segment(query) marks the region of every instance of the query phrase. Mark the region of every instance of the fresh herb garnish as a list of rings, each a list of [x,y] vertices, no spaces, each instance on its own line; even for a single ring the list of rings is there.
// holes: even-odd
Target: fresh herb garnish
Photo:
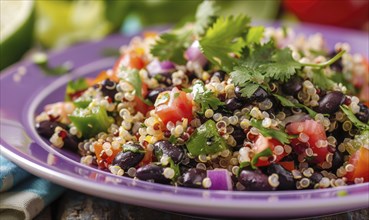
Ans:
[[[250,167],[253,169],[257,169],[257,167],[255,166],[258,161],[259,158],[262,157],[269,157],[273,155],[273,154],[272,150],[268,147],[266,149],[257,154],[255,154],[253,158],[249,161],[241,162],[239,168],[239,173],[241,172],[243,168],[251,166]]]
[[[217,110],[219,107],[224,105],[224,102],[221,102],[217,97],[214,92],[205,88],[202,82],[198,81],[197,81],[193,87],[192,94],[193,92],[194,97],[194,101],[200,105],[201,109],[198,113],[200,114],[204,114],[207,109],[210,109]]]
[[[349,120],[358,128],[362,130],[369,130],[369,124],[366,124],[361,121],[358,119],[357,118],[351,110],[345,105],[341,105],[340,107],[342,111],[346,114]]]
[[[224,17],[219,17],[215,22],[212,27],[209,28],[206,33],[199,42],[201,46],[202,51],[206,58],[214,64],[219,66],[223,69],[229,71],[233,69],[233,65],[237,60],[235,56],[239,56],[241,51],[245,44],[245,38],[248,27],[250,20],[248,16],[240,15],[236,17],[232,16]]]
[[[288,144],[290,143],[289,139],[289,135],[284,132],[284,131],[271,128],[266,128],[262,126],[262,122],[259,120],[251,120],[251,125],[259,130],[259,131],[263,136],[267,137],[271,137],[276,139],[282,143],[283,144]]]
[[[235,85],[241,87],[242,96],[249,97],[256,91],[258,85],[274,80],[287,81],[290,77],[296,73],[296,70],[301,68],[301,64],[296,61],[292,58],[292,53],[289,48],[281,49],[276,49],[273,42],[270,42],[263,45],[256,44],[251,48],[245,51],[242,58],[234,68],[234,71],[230,74]]]
[[[172,158],[169,158],[170,168],[171,168],[173,169],[175,174],[173,178],[174,182],[180,175],[180,169],[178,164],[175,164],[175,163]]]
[[[68,73],[72,69],[72,65],[70,62],[66,62],[60,65],[53,67],[52,68],[49,64],[47,55],[43,53],[35,53],[32,58],[34,63],[47,75],[55,76],[62,75]]]
[[[260,41],[262,38],[264,33],[264,29],[266,29],[262,26],[255,26],[250,28],[247,35],[246,42],[247,44],[256,43],[260,43]]]
[[[196,13],[196,20],[194,28],[195,33],[199,36],[202,36],[211,25],[215,22],[217,18],[217,14],[219,13],[220,9],[221,8],[217,6],[215,1],[203,1],[198,7]]]
[[[153,105],[150,100],[144,99],[144,98],[142,94],[142,82],[141,78],[137,69],[124,69],[122,72],[124,73],[124,77],[121,79],[129,83],[133,86],[135,91],[135,95],[146,104],[149,105]]]
[[[192,30],[185,27],[185,28],[174,30],[173,31],[161,34],[160,37],[153,46],[150,51],[154,56],[158,57],[160,61],[170,60],[177,64],[185,64],[186,60],[185,61],[184,54],[185,50],[190,46],[191,40]]]
[[[309,63],[304,63],[301,65],[305,66],[309,66],[317,68],[323,68],[329,66],[341,58],[344,53],[347,51],[344,50],[342,50],[333,57],[329,60],[325,62],[317,64]]]
[[[314,69],[313,72],[314,72],[311,80],[318,88],[322,89],[327,90],[331,89],[334,85],[335,84],[334,81],[333,81],[324,74],[323,69]]]
[[[303,108],[307,111],[310,116],[310,117],[315,118],[315,117],[317,114],[317,112],[316,112],[310,108],[300,103],[294,103],[286,98],[282,96],[275,94],[273,94],[280,102],[282,106],[289,107]]]

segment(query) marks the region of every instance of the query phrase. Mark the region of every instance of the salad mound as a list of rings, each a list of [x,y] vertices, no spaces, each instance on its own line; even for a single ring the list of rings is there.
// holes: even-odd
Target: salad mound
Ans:
[[[223,17],[217,16],[218,9],[214,2],[206,1],[199,6],[194,22],[161,34],[147,33],[142,37],[134,37],[129,44],[120,48],[121,55],[112,68],[102,72],[95,78],[81,78],[68,83],[64,101],[47,105],[35,119],[37,132],[50,141],[53,146],[77,152],[81,155],[81,163],[108,171],[114,174],[162,184],[170,184],[176,186],[217,190],[236,190],[241,191],[317,189],[369,182],[369,63],[362,55],[349,53],[351,47],[344,43],[337,43],[333,52],[326,48],[323,36],[316,34],[312,36],[296,36],[292,30],[287,28],[274,28],[250,25],[250,18],[244,15]]]

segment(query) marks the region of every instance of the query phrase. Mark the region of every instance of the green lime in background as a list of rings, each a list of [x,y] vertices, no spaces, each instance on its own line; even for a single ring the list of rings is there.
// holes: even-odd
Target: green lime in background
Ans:
[[[0,27],[0,70],[1,70],[20,59],[23,54],[32,46],[33,40],[33,36],[35,16],[34,1],[32,0],[1,0]]]

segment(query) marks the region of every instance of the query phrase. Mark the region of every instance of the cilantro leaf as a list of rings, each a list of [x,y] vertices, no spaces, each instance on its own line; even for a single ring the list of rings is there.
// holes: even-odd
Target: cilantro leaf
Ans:
[[[346,114],[349,120],[358,128],[364,130],[369,130],[369,124],[366,124],[361,121],[358,119],[357,118],[351,110],[345,105],[341,105],[340,107],[342,111]]]
[[[263,136],[267,137],[271,137],[276,139],[282,143],[283,144],[288,144],[290,143],[289,139],[289,135],[284,132],[285,131],[270,128],[266,128],[262,126],[262,122],[259,120],[251,120],[251,125],[259,130],[259,131]]]
[[[162,34],[152,47],[150,52],[155,56],[159,58],[159,60],[163,61],[168,60],[172,61],[178,64],[185,64],[186,61],[184,57],[184,52],[191,42],[192,30],[185,28],[180,29],[176,30]]]
[[[216,21],[211,28],[208,29],[204,37],[199,41],[201,46],[202,51],[208,60],[215,64],[220,66],[226,71],[232,70],[233,64],[236,62],[236,58],[232,55],[240,55],[241,50],[244,46],[245,42],[243,38],[245,34],[248,29],[250,18],[244,15],[240,15],[236,17],[232,16],[225,17],[219,17]]]
[[[214,93],[210,90],[206,90],[202,82],[196,82],[194,86],[193,87],[194,101],[200,105],[201,107],[201,111],[200,109],[199,114],[204,114],[206,110],[210,108],[214,110],[216,110],[221,106],[225,105],[224,102],[221,102]]]
[[[265,73],[266,76],[275,80],[279,80],[284,81],[288,80],[290,77],[296,73],[296,70],[301,68],[301,64],[293,59],[292,56],[292,51],[288,48],[283,48],[285,49],[280,49],[276,50],[274,54],[272,56],[271,62],[261,65],[261,67]]]
[[[258,161],[259,158],[262,157],[268,157],[273,155],[273,154],[272,150],[268,147],[259,153],[254,155],[254,156],[251,161],[249,161],[241,162],[239,167],[239,171],[238,176],[242,169],[246,167],[251,166],[252,169],[257,169],[257,167],[255,166]]]
[[[316,112],[310,108],[300,103],[294,103],[286,98],[282,96],[275,94],[273,94],[280,102],[282,106],[289,107],[303,108],[307,111],[310,116],[310,117],[315,118],[315,117],[317,114],[317,112]]]
[[[243,88],[240,90],[242,98],[243,97],[245,97],[250,98],[256,91],[259,87],[259,85],[254,83],[245,83],[247,84],[243,84]]]
[[[311,80],[312,80],[313,84],[314,84],[321,89],[328,90],[329,90],[333,87],[335,83],[325,75],[322,69],[317,69],[312,71],[314,71],[314,73]]]
[[[124,76],[121,78],[125,81],[129,83],[133,86],[135,91],[135,95],[145,103],[148,105],[152,105],[152,103],[148,100],[144,99],[142,93],[142,82],[141,78],[137,69],[125,69],[123,70]]]
[[[246,41],[248,44],[255,43],[260,43],[261,38],[263,37],[264,31],[265,28],[262,26],[255,26],[250,28],[248,33],[247,36]]]
[[[220,7],[216,6],[216,2],[214,1],[203,1],[198,7],[196,13],[196,20],[194,30],[197,35],[202,36],[206,31],[215,21],[220,10]]]

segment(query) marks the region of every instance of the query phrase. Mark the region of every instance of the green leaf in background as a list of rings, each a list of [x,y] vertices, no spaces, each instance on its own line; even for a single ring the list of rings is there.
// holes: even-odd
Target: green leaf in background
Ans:
[[[196,34],[201,36],[201,35],[205,34],[206,30],[216,21],[217,16],[218,16],[220,11],[220,7],[218,5],[217,6],[215,1],[203,1],[198,7],[196,14],[195,32]]]
[[[256,43],[260,43],[261,38],[262,39],[264,32],[264,26],[255,26],[250,28],[248,34],[247,33],[247,38],[246,40],[247,44]]]

